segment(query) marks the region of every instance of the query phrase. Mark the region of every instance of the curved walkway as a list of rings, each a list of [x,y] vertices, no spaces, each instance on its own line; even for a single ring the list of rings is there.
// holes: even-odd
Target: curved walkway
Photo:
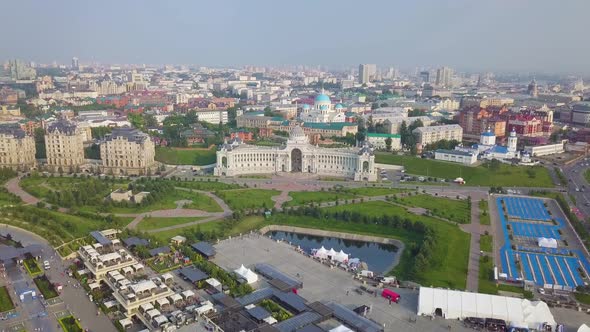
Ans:
[[[15,177],[6,182],[5,187],[9,192],[14,194],[21,198],[25,204],[37,204],[40,200],[27,192],[21,187],[19,183],[21,178],[19,177]]]

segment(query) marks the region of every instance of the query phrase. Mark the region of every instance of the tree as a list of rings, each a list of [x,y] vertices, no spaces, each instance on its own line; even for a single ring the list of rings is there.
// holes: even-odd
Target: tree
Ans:
[[[44,140],[45,134],[45,130],[42,128],[35,128],[34,133],[36,151],[35,158],[39,159],[43,159],[46,158],[46,153],[45,138]]]
[[[129,113],[128,115],[128,119],[129,121],[132,125],[134,127],[141,130],[144,128],[145,124],[144,118],[139,114],[133,113]]]
[[[150,114],[148,114],[144,115],[145,126],[148,128],[158,127],[158,122],[154,115]]]
[[[392,145],[392,141],[391,137],[388,137],[385,141],[386,146],[386,150],[389,151],[391,151]]]

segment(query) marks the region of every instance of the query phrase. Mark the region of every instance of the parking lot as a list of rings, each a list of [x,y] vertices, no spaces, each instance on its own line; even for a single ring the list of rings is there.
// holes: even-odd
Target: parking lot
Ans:
[[[234,270],[242,264],[248,267],[252,267],[258,263],[268,263],[291,276],[300,278],[303,283],[303,287],[298,293],[310,302],[317,301],[327,302],[335,301],[354,309],[359,306],[366,305],[371,308],[368,317],[384,325],[386,331],[448,331],[448,325],[455,331],[471,331],[462,326],[459,322],[440,319],[431,320],[424,317],[416,317],[418,291],[407,289],[395,289],[402,296],[399,304],[394,303],[389,305],[388,301],[378,295],[372,295],[365,292],[361,295],[354,291],[362,285],[351,274],[337,268],[331,268],[318,262],[307,256],[296,251],[289,245],[283,242],[279,243],[261,235],[256,234],[222,241],[216,245],[217,254],[213,262],[228,270]]]

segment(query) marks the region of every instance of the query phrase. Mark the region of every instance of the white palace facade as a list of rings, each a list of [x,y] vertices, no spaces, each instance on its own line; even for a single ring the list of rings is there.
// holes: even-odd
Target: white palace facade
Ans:
[[[296,126],[291,132],[286,144],[279,147],[258,146],[245,144],[239,140],[235,140],[230,143],[223,144],[217,152],[217,165],[214,170],[215,176],[236,176],[246,174],[304,173],[324,176],[343,177],[359,181],[374,181],[378,178],[375,166],[373,149],[367,144],[360,148],[322,148],[310,144],[307,137],[300,126]]]

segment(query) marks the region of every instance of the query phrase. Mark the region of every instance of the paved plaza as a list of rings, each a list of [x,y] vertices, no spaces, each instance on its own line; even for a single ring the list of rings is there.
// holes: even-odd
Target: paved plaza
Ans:
[[[366,305],[372,308],[368,317],[384,325],[386,331],[448,331],[449,324],[453,331],[473,331],[463,327],[460,322],[440,319],[431,320],[424,317],[416,317],[418,290],[395,289],[402,296],[399,304],[394,303],[390,305],[384,298],[366,293],[359,295],[354,290],[361,286],[360,282],[353,279],[351,274],[336,268],[332,269],[296,251],[289,245],[283,242],[278,243],[266,237],[255,234],[223,241],[216,245],[217,253],[214,262],[224,268],[234,270],[242,264],[251,268],[255,263],[267,263],[294,277],[298,275],[303,283],[303,287],[298,293],[309,301],[334,301],[353,308],[362,305]],[[417,322],[409,322],[415,318]]]

